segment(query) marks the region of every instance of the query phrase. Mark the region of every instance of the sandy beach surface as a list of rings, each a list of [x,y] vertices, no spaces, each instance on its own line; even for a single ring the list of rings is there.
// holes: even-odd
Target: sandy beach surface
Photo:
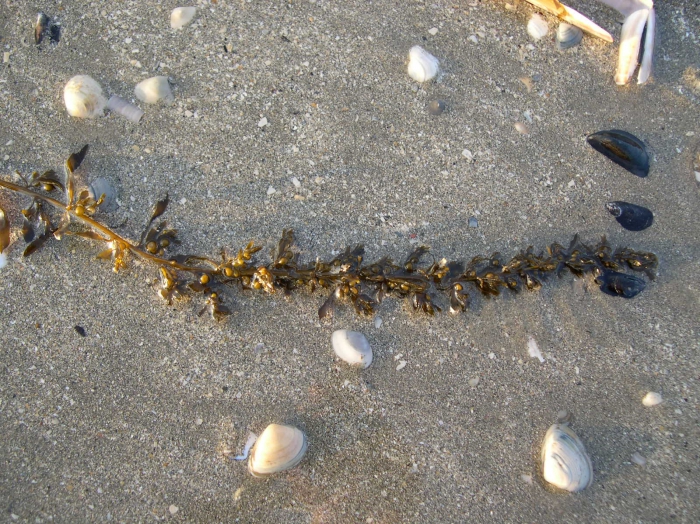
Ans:
[[[554,46],[555,17],[546,15],[551,34],[535,43],[525,27],[535,8],[524,1],[199,1],[194,22],[178,32],[168,22],[176,2],[2,1],[0,10],[3,61],[0,73],[0,165],[3,178],[61,167],[68,155],[89,143],[87,158],[75,174],[81,187],[102,176],[118,188],[119,208],[96,216],[126,238],[138,240],[154,203],[168,194],[171,201],[165,217],[182,239],[174,253],[197,253],[218,259],[222,246],[231,254],[252,240],[263,246],[257,258],[265,264],[284,229],[293,228],[301,260],[330,259],[346,246],[364,243],[367,260],[403,258],[419,245],[431,246],[425,264],[499,252],[507,259],[531,245],[539,252],[554,241],[567,245],[575,233],[593,245],[605,234],[610,244],[658,254],[658,278],[630,301],[602,294],[590,275],[578,281],[569,272],[547,280],[541,290],[486,299],[472,291],[472,307],[462,315],[417,313],[408,302],[389,297],[370,316],[359,316],[347,302],[321,322],[317,313],[328,291],[264,294],[231,287],[222,298],[233,314],[219,322],[203,314],[200,295],[167,306],[156,294],[157,267],[134,259],[118,274],[96,256],[105,246],[74,236],[51,242],[24,259],[20,211],[30,199],[0,188],[0,204],[12,222],[12,242],[0,278],[0,517],[3,522],[226,522],[333,523],[463,522],[696,522],[700,521],[699,191],[691,163],[700,142],[700,7],[695,0],[659,0],[654,76],[649,85],[614,85],[621,15],[592,0],[569,2],[614,35],[613,45],[585,36],[580,46],[563,53]],[[594,482],[579,494],[558,493],[542,480],[538,457],[544,433],[565,409],[593,462]],[[258,434],[271,422],[294,424],[308,435],[308,452],[299,467],[266,479],[253,478],[239,456],[251,432]],[[71,118],[63,106],[63,86],[75,74],[91,75],[110,94],[130,99],[146,112],[138,125],[112,113],[90,121]],[[634,176],[587,146],[586,135],[605,129],[624,129],[646,142],[652,161],[648,178]],[[364,332],[374,351],[373,365],[359,372],[334,359],[330,335],[339,328]],[[604,208],[613,199],[644,205],[655,213],[654,226],[640,232],[625,231]],[[438,80],[419,85],[405,73],[409,48],[420,45],[441,60]],[[155,74],[171,77],[175,103],[148,105],[133,98],[134,85]],[[60,42],[34,45],[33,23],[39,10],[61,24]],[[662,394],[662,404],[645,408],[641,399],[650,391]],[[543,359],[528,354],[529,339],[536,341]],[[446,105],[442,115],[427,111],[437,99]],[[449,305],[441,293],[434,299],[445,311]]]

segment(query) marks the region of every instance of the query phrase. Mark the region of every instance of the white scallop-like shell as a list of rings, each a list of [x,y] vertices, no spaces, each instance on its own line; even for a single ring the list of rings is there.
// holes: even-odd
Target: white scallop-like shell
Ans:
[[[112,95],[108,101],[107,108],[111,111],[121,116],[134,123],[138,123],[144,114],[144,112],[138,107],[124,99],[116,95]]]
[[[352,366],[359,367],[363,369],[368,367],[372,363],[373,355],[370,345],[366,337],[361,333],[342,329],[335,331],[332,335],[332,346],[335,353],[338,357]]]
[[[104,199],[98,208],[100,211],[108,213],[118,209],[117,197],[117,193],[114,187],[107,179],[100,177],[93,181],[88,187],[88,191],[91,198],[97,200],[104,194]]]
[[[548,430],[544,438],[541,451],[542,469],[544,479],[551,484],[561,489],[571,492],[579,492],[586,488],[593,482],[593,470],[591,462],[583,444],[574,432],[566,424],[554,424]]]
[[[567,23],[563,22],[557,27],[556,38],[557,48],[560,50],[566,50],[576,46],[582,41],[583,35],[583,31],[579,28]]]
[[[68,81],[64,89],[64,101],[69,115],[78,118],[91,118],[102,116],[107,102],[103,95],[101,85],[88,75],[76,75]]]
[[[534,13],[528,22],[527,26],[527,30],[530,36],[536,40],[539,40],[547,35],[549,31],[548,23],[539,15]]]
[[[652,407],[661,404],[663,401],[662,394],[655,392],[648,392],[643,399],[642,402],[645,407]]]
[[[170,20],[171,28],[176,29],[181,29],[190,23],[193,19],[196,13],[196,7],[179,7],[172,10]]]
[[[307,448],[307,439],[302,431],[294,427],[285,425],[270,424],[257,439],[249,458],[248,469],[253,476],[263,477],[292,468],[302,460]]]
[[[171,104],[174,100],[168,77],[164,76],[155,76],[142,81],[136,85],[134,92],[136,97],[140,100],[146,103],[153,104],[162,101],[167,104]]]
[[[408,75],[417,82],[425,82],[435,78],[439,71],[439,60],[419,46],[415,46],[410,49],[409,54]]]

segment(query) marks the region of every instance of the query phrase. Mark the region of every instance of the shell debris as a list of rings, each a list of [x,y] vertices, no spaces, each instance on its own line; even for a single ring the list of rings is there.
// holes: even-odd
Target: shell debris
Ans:
[[[414,80],[421,83],[429,81],[436,77],[439,71],[439,60],[420,46],[415,46],[410,49],[409,54],[408,75]]]
[[[331,340],[333,349],[338,358],[353,366],[365,369],[373,362],[373,354],[369,343],[366,337],[361,333],[342,329],[335,331],[332,335]]]
[[[192,22],[196,13],[196,7],[179,7],[172,10],[170,18],[171,28],[178,30],[183,28]]]
[[[168,77],[164,76],[155,76],[142,81],[135,86],[134,93],[137,98],[142,101],[149,104],[154,104],[162,101],[168,105],[174,103],[174,98]]]
[[[107,103],[107,109],[121,116],[134,123],[139,123],[144,114],[144,112],[138,107],[124,99],[116,95],[110,97]]]
[[[653,407],[658,405],[662,403],[663,399],[661,394],[657,392],[648,392],[642,400],[642,404],[646,407]]]
[[[549,32],[549,28],[547,22],[539,15],[534,13],[528,22],[527,26],[527,30],[530,36],[534,39],[539,40],[546,36]]]

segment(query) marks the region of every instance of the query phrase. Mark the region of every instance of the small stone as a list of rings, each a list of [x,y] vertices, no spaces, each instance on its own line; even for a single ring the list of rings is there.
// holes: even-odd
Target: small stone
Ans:
[[[331,341],[333,350],[338,357],[349,364],[363,369],[367,368],[372,362],[373,358],[372,350],[367,339],[362,333],[342,329],[333,332]]]
[[[469,386],[474,387],[475,387],[479,384],[480,380],[480,378],[479,377],[475,377],[473,378],[468,380],[468,382]]]
[[[269,186],[267,190],[267,195],[274,195],[272,194],[276,193],[276,189],[272,186]]]
[[[3,63],[9,63],[10,59],[10,52],[4,52],[3,55]]]
[[[478,226],[478,221],[475,217],[471,216],[473,217],[469,217],[468,222],[468,227],[473,228],[477,228]]]
[[[132,43],[133,39],[131,38],[126,38],[124,41],[125,45],[126,43],[127,45]]]
[[[631,461],[635,464],[642,467],[646,465],[647,462],[645,457],[640,454],[639,452],[634,452],[631,457]]]
[[[430,35],[435,36],[438,32],[438,28],[436,27],[434,27],[428,30],[429,34],[432,34]]]
[[[531,475],[523,474],[519,476],[520,477],[522,481],[530,485],[534,484],[533,483],[533,479]]]
[[[187,109],[184,113],[184,116],[188,118],[190,118],[194,116],[194,113],[192,111],[188,110]]]
[[[257,126],[260,128],[263,128],[268,125],[268,121],[266,117],[264,117],[258,122]]]
[[[652,407],[661,404],[663,401],[661,394],[656,392],[648,392],[643,399],[642,402],[645,407]]]
[[[445,109],[446,105],[444,101],[440,100],[432,100],[428,105],[428,112],[433,115],[439,115],[443,113]]]
[[[514,128],[520,133],[524,135],[530,134],[529,133],[529,131],[526,125],[520,122],[518,122],[514,124]]]
[[[202,425],[203,421],[203,419],[201,418],[197,418],[195,421],[195,425],[200,426],[198,425]]]
[[[301,186],[301,182],[296,177],[292,177],[292,179],[291,180],[295,188],[300,188]]]
[[[168,509],[168,510],[171,515],[175,515],[179,510],[179,507],[175,505],[170,505]]]

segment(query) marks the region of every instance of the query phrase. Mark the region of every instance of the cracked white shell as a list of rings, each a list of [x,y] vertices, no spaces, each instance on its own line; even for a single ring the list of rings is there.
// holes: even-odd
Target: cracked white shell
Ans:
[[[422,83],[435,78],[439,71],[439,60],[419,46],[415,46],[410,49],[409,54],[408,74],[414,80]]]
[[[331,339],[333,350],[338,357],[350,365],[364,369],[372,363],[373,355],[370,345],[366,337],[361,333],[342,329],[334,332]]]
[[[136,97],[140,100],[146,103],[153,104],[157,103],[161,100],[167,104],[171,104],[174,100],[168,77],[164,76],[155,76],[142,81],[136,85],[134,92]]]
[[[179,7],[172,10],[170,20],[171,28],[176,29],[181,29],[190,23],[193,19],[196,13],[196,7]]]
[[[578,492],[583,490],[591,484],[593,479],[593,471],[592,464],[583,444],[574,432],[566,424],[554,424],[548,430],[543,440],[541,454],[543,478],[549,483],[561,489],[571,492]]]
[[[64,89],[64,101],[68,114],[77,118],[94,118],[102,115],[107,102],[103,94],[101,86],[94,79],[87,75],[76,75],[69,80]]]
[[[258,438],[249,457],[248,470],[253,476],[264,477],[295,467],[302,460],[307,448],[307,439],[302,431],[294,427],[285,425],[270,424]]]

